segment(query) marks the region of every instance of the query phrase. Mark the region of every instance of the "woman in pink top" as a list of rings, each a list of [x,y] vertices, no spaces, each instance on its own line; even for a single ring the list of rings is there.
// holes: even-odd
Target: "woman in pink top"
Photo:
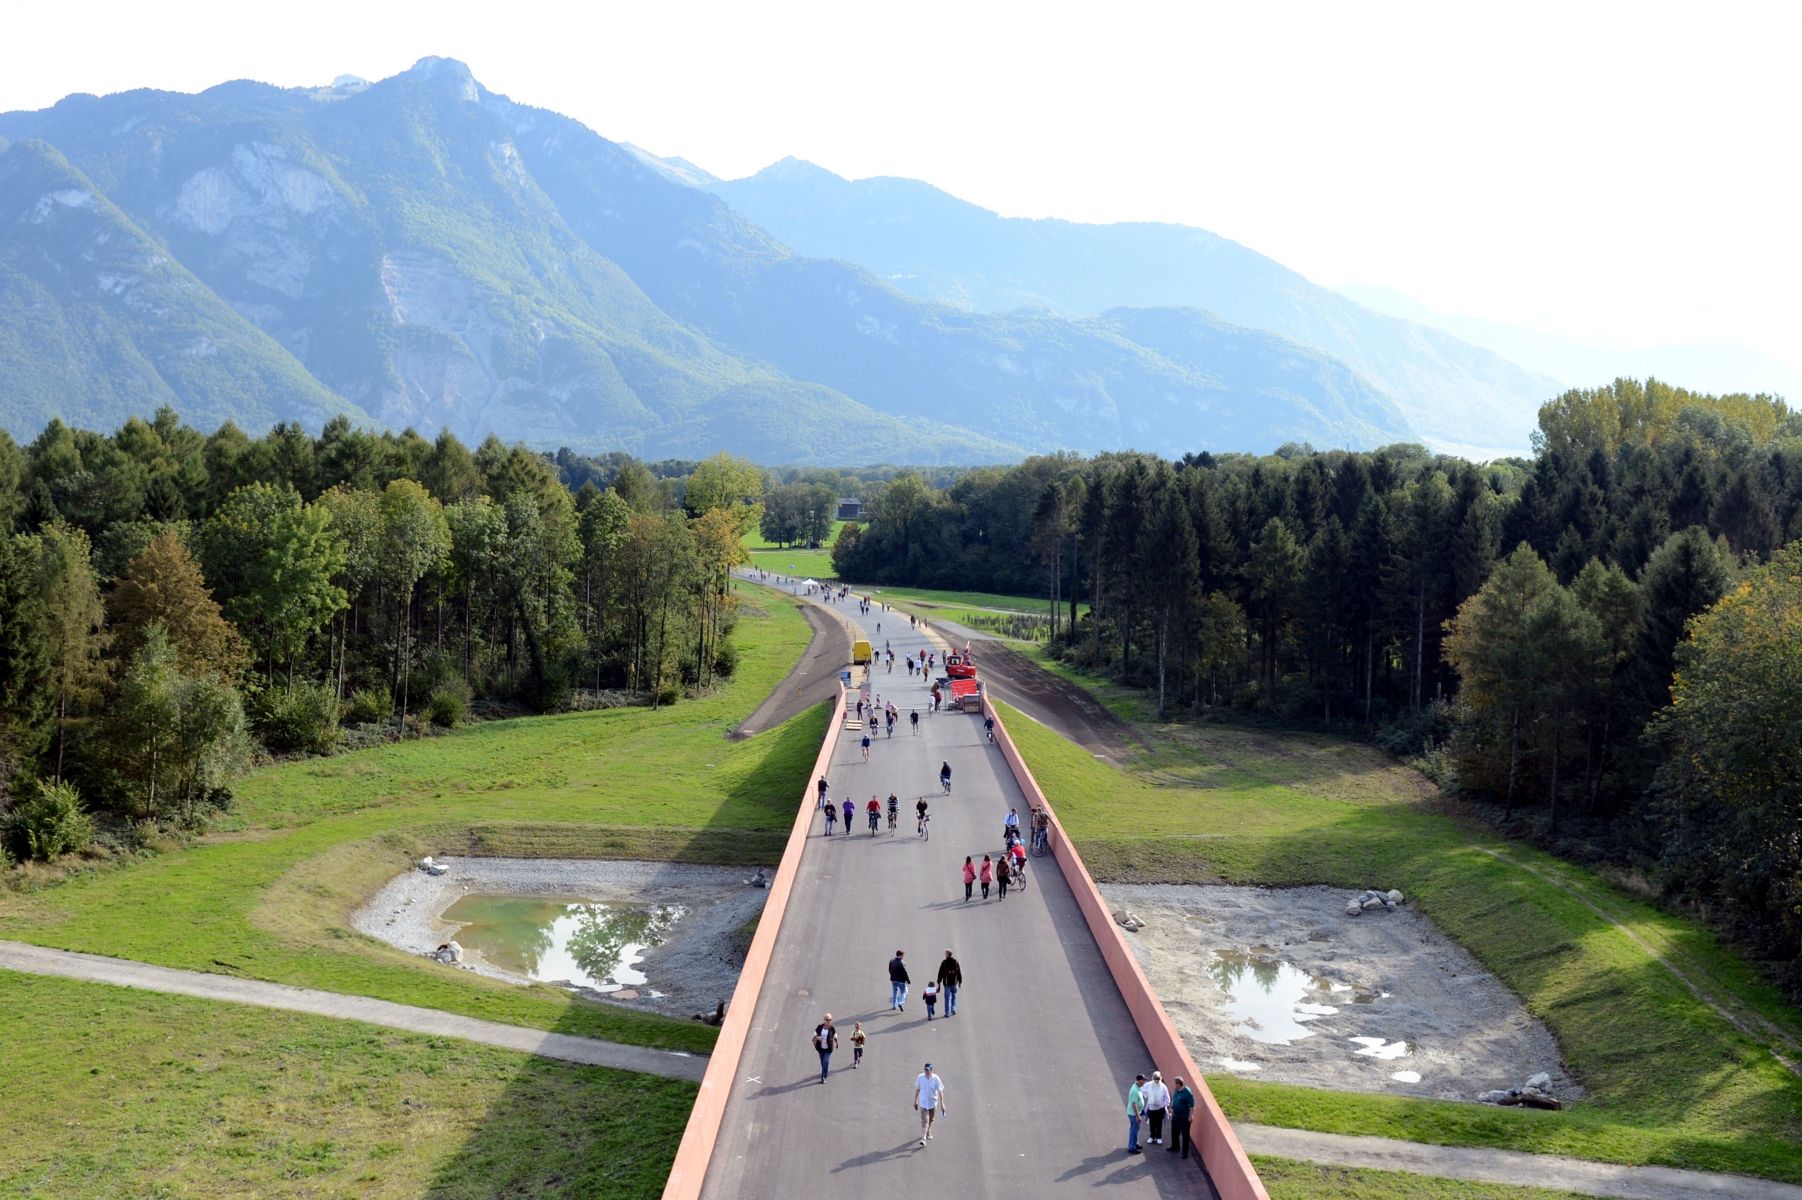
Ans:
[[[966,902],[972,898],[972,890],[976,875],[976,871],[973,865],[972,857],[967,855],[962,873],[965,890],[965,898]]]
[[[991,883],[993,878],[991,855],[985,854],[980,870],[979,875],[982,891],[982,898],[986,900],[989,896]]]

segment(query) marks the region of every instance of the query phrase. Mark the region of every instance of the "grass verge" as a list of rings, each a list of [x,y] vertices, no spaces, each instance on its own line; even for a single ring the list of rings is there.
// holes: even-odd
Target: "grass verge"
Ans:
[[[0,1055],[0,1189],[16,1194],[72,1198],[131,1196],[336,1196],[383,1197],[602,1196],[630,1200],[659,1196],[696,1091],[691,1083],[546,1060],[448,1039],[436,1039],[358,1024],[58,979],[0,973],[0,1009],[7,1013],[6,1053]]]
[[[1405,1172],[1342,1167],[1259,1156],[1251,1158],[1273,1200],[1579,1200],[1575,1193],[1537,1188],[1423,1176]]]
[[[824,711],[814,710],[742,743],[725,737],[792,668],[810,634],[796,606],[769,592],[761,615],[746,615],[737,628],[742,660],[735,678],[712,696],[662,709],[630,708],[479,724],[446,738],[392,744],[334,758],[304,760],[265,770],[243,781],[231,829],[155,859],[76,876],[53,888],[0,897],[0,937],[184,968],[232,974],[374,997],[511,1023],[674,1049],[708,1051],[716,1033],[708,1027],[573,998],[555,988],[510,986],[406,954],[352,931],[347,916],[387,880],[424,852],[540,853],[774,864],[823,734]]]
[[[1135,724],[1143,750],[1122,771],[1106,765],[1023,717],[1008,726],[1096,878],[1109,881],[1401,887],[1442,930],[1472,951],[1545,1022],[1592,1097],[1558,1114],[1263,1083],[1217,1074],[1209,1081],[1230,1117],[1286,1126],[1443,1144],[1486,1146],[1802,1180],[1802,1081],[1784,1067],[1760,1019],[1792,1038],[1802,1035],[1797,1015],[1756,972],[1701,926],[1662,911],[1581,870],[1446,813],[1426,781],[1374,749],[1335,737],[1208,724]],[[1109,706],[1122,715],[1137,715],[1116,696]]]

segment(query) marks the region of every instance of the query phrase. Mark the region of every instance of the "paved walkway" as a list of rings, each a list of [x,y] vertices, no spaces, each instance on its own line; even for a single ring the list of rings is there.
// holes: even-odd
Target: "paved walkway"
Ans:
[[[858,614],[853,600],[832,607],[860,623],[878,649],[890,642],[898,657],[893,673],[879,665],[871,677],[872,690],[902,710],[893,738],[880,737],[865,764],[858,734],[845,731],[829,777],[832,797],[862,805],[895,791],[903,801],[900,829],[872,837],[862,817],[853,836],[809,839],[704,1187],[705,1197],[935,1195],[966,1197],[1087,1194],[1102,1183],[1123,1197],[1205,1197],[1212,1192],[1195,1159],[1185,1163],[1155,1147],[1142,1156],[1125,1154],[1124,1093],[1149,1057],[1064,879],[1051,859],[1036,859],[1027,891],[999,900],[963,902],[960,869],[965,855],[1000,854],[1002,817],[1023,802],[998,749],[986,742],[979,717],[945,713],[926,717],[927,681],[906,675],[899,657],[928,643],[901,613]],[[958,954],[966,978],[958,1016],[927,1022],[918,991],[949,947]],[[930,1145],[921,1148],[910,1084],[928,1059],[946,1082],[948,1114]],[[846,1038],[825,1085],[809,1041],[812,1029],[829,1010]],[[914,984],[904,1012],[890,1012],[886,964],[896,948],[905,949]],[[870,1036],[864,1065],[853,1072],[847,1035],[859,1019]],[[924,795],[931,806],[930,841],[915,836],[914,801]],[[954,766],[954,795],[941,797],[936,774],[943,759]],[[912,736],[906,716],[921,711],[921,733]]]
[[[1557,1189],[1593,1196],[1637,1200],[1802,1200],[1802,1187],[1753,1178],[1656,1167],[1629,1166],[1495,1149],[1439,1146],[1375,1137],[1350,1136],[1238,1123],[1235,1130],[1248,1154],[1496,1183]]]
[[[610,1067],[699,1082],[704,1074],[708,1058],[520,1027],[390,1002],[240,978],[175,969],[0,940],[0,968],[214,1000],[351,1020],[415,1033],[449,1037],[575,1063]]]

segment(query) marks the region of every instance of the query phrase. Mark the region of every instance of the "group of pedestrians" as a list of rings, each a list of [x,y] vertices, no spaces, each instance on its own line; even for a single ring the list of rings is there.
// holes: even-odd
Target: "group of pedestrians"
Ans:
[[[1196,1098],[1181,1076],[1174,1077],[1175,1091],[1163,1083],[1161,1072],[1154,1070],[1149,1081],[1144,1074],[1138,1074],[1127,1096],[1127,1113],[1129,1121],[1127,1154],[1140,1154],[1139,1133],[1142,1121],[1148,1128],[1147,1143],[1162,1144],[1166,1118],[1171,1123],[1171,1143],[1167,1150],[1186,1159],[1192,1146],[1191,1127]]]

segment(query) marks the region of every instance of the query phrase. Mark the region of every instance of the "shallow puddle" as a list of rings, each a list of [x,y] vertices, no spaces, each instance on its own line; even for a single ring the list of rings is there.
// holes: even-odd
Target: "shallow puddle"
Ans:
[[[1332,983],[1298,969],[1259,946],[1249,953],[1215,951],[1216,962],[1209,970],[1230,999],[1225,1009],[1236,1020],[1235,1031],[1265,1044],[1286,1044],[1313,1035],[1304,1023],[1338,1013],[1338,1007],[1320,1003],[1316,997],[1331,997]]]
[[[539,981],[563,981],[605,992],[642,987],[649,979],[634,966],[643,960],[643,951],[661,944],[674,924],[688,912],[683,906],[600,903],[520,896],[466,895],[444,910],[443,921],[464,923],[455,936],[458,943],[481,954],[493,966]]]

